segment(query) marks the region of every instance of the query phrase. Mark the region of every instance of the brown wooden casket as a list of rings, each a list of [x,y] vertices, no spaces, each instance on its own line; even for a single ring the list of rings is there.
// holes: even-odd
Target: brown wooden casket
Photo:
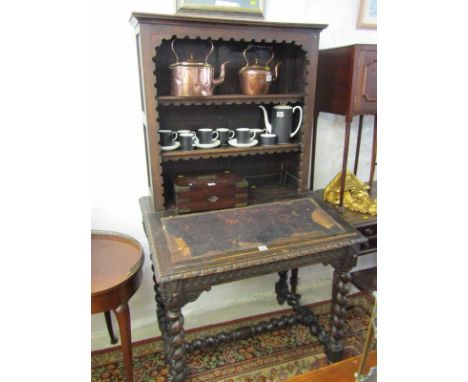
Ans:
[[[248,203],[248,183],[246,179],[238,174],[230,170],[214,172],[201,174],[185,175],[178,175],[172,179],[174,189],[175,203],[178,213],[186,213],[200,211],[213,210],[246,206]]]

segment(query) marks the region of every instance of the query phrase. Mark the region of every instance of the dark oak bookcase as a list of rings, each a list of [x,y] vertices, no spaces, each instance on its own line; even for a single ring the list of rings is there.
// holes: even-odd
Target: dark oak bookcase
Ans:
[[[228,169],[233,169],[249,179],[251,187],[250,203],[259,203],[302,194],[309,190],[310,175],[312,127],[313,123],[319,40],[320,31],[327,26],[311,24],[295,24],[158,15],[134,13],[131,22],[135,28],[139,63],[143,124],[145,139],[149,191],[155,212],[172,207],[171,177],[183,173]],[[257,105],[264,105],[270,112],[273,105],[286,104],[303,106],[304,116],[300,132],[289,144],[270,147],[198,149],[189,152],[179,151],[160,151],[158,129],[180,130],[184,129],[195,130],[201,127],[216,128],[224,127],[234,129],[241,127],[264,128],[263,114]],[[192,53],[199,61],[204,58],[209,48],[209,39],[214,43],[214,51],[207,61],[215,67],[216,76],[221,63],[228,60],[224,83],[216,87],[213,95],[205,97],[176,97],[170,95],[170,76],[169,65],[176,62],[169,44],[177,37],[176,50],[182,60]],[[280,62],[278,81],[272,83],[269,95],[251,96],[242,95],[237,72],[245,63],[242,52],[251,43],[273,48],[275,56],[273,63]],[[260,50],[256,53],[262,58],[270,52]]]

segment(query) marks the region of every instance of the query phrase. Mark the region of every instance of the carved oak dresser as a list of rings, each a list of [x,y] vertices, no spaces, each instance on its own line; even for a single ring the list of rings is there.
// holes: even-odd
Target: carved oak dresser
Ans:
[[[165,354],[173,381],[179,382],[187,380],[186,352],[263,333],[296,324],[306,325],[325,347],[326,354],[331,362],[340,360],[343,355],[342,339],[351,269],[355,266],[359,247],[367,239],[342,219],[340,215],[310,192],[311,144],[317,70],[319,35],[325,25],[279,23],[139,14],[133,14],[131,22],[135,26],[139,64],[143,122],[147,163],[149,195],[140,199],[144,228],[150,247],[159,326],[164,340]],[[280,275],[275,287],[278,304],[288,303],[293,314],[264,323],[211,337],[198,339],[190,343],[185,342],[182,308],[215,285],[276,272]],[[158,131],[164,129],[175,131],[185,130],[247,127],[251,129],[263,129],[264,123],[259,104],[270,110],[276,104],[300,105],[305,112],[300,131],[291,142],[283,145],[246,147],[222,147],[184,151],[161,151]],[[170,180],[180,175],[230,170],[246,178],[248,186],[247,206],[227,209],[181,214],[174,203],[174,188]],[[227,60],[224,82],[215,88],[213,95],[194,97],[171,96],[169,67],[173,62],[170,42],[177,38],[180,57],[198,56],[213,42],[214,50],[209,63],[217,68]],[[321,263],[334,266],[332,313],[329,333],[318,323],[312,311],[300,305],[300,295],[296,293],[299,267]],[[271,48],[280,64],[277,81],[271,84],[270,93],[256,96],[242,94],[237,73],[244,64],[242,53],[248,44],[258,44]]]

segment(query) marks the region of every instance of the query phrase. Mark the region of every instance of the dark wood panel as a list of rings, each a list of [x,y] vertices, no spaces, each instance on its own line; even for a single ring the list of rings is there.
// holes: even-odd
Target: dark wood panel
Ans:
[[[348,113],[350,102],[352,83],[353,62],[354,50],[350,47],[344,47],[327,50],[322,50],[319,52],[317,80],[316,112],[326,112],[344,115]]]
[[[357,73],[354,110],[355,114],[377,114],[377,52],[375,47],[367,48],[360,48],[356,58],[358,75]]]
[[[220,128],[225,128],[234,129],[244,127],[261,129],[265,127],[262,111],[255,105],[214,105],[198,106],[185,106],[182,110],[180,107],[172,106],[165,107],[161,106],[158,107],[160,129],[180,130],[182,129],[197,130],[200,128],[209,128],[213,129]]]
[[[270,94],[294,93],[303,92],[304,87],[303,70],[305,56],[303,51],[296,45],[283,43],[265,43],[260,45],[272,49],[275,56],[270,65],[273,66],[280,61],[278,80],[271,83]],[[213,39],[214,51],[208,58],[208,63],[215,68],[215,76],[218,76],[220,67],[223,62],[230,61],[225,68],[225,79],[223,83],[215,87],[214,94],[221,95],[241,94],[238,71],[246,64],[242,53],[251,41],[222,41]],[[163,40],[161,45],[156,47],[156,56],[154,61],[156,65],[156,85],[159,97],[170,96],[170,65],[176,62],[171,46],[172,40]],[[183,38],[183,35],[174,34],[177,38],[174,47],[180,61],[184,61],[192,55],[197,62],[203,62],[211,47],[207,40]],[[253,52],[249,51],[249,58],[258,57],[263,64],[268,60],[270,53],[267,49],[258,49]]]

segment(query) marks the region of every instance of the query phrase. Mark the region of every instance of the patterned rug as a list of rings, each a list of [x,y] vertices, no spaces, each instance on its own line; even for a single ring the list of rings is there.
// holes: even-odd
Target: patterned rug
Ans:
[[[305,326],[297,325],[286,329],[260,335],[250,339],[228,344],[222,344],[209,350],[197,350],[188,354],[187,362],[191,372],[189,381],[195,382],[279,382],[291,377],[326,365],[327,361],[322,347]],[[157,337],[133,343],[133,357],[135,382],[168,382],[168,368],[163,359],[161,338]],[[350,297],[349,301],[352,307],[349,311],[344,341],[346,358],[360,354],[364,341],[372,305],[367,298],[359,293]],[[122,354],[119,347],[92,352],[92,382],[125,381]],[[214,334],[280,316],[288,312],[287,310],[265,314],[192,330],[186,332],[186,338],[190,341],[197,337]],[[330,301],[310,305],[321,324],[328,330],[329,324]]]

